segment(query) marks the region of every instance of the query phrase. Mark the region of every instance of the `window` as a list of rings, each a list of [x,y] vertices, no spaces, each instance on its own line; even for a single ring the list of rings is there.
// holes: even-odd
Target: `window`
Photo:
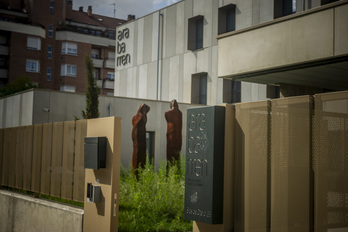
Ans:
[[[207,73],[199,73],[201,74],[196,74],[192,75],[191,92],[191,103],[194,104],[207,104]]]
[[[52,1],[51,0],[49,8],[50,14],[54,14],[54,9],[55,3],[56,2]]]
[[[76,77],[76,65],[64,64],[62,64],[61,67],[61,76],[71,76]]]
[[[146,132],[146,154],[149,156],[149,160],[151,164],[154,164],[154,156],[155,140],[155,132]]]
[[[108,60],[115,60],[115,52],[108,52]]]
[[[85,28],[83,30],[84,35],[85,34],[89,34],[89,30]]]
[[[281,17],[292,14],[296,12],[296,0],[274,0],[274,17],[275,19]]]
[[[267,98],[271,98],[272,99],[276,98],[280,98],[280,87],[275,85],[267,85]]]
[[[94,78],[99,79],[100,79],[100,69],[96,69],[96,67],[93,72]]]
[[[96,35],[98,36],[101,36],[101,31],[96,31]]]
[[[53,37],[53,26],[51,23],[49,26],[48,33],[48,37]]]
[[[227,32],[234,31],[235,29],[236,20],[235,19],[236,14],[235,13],[236,6],[233,4],[229,4],[229,5],[219,8],[218,28],[218,34],[222,34]]]
[[[223,102],[226,103],[236,103],[241,102],[241,82],[232,80],[224,79],[223,82]]]
[[[37,60],[26,60],[26,71],[28,72],[32,72],[39,73],[40,71],[40,62]]]
[[[338,1],[339,0],[321,0],[321,5],[329,4],[330,3]]]
[[[111,81],[114,81],[114,76],[115,76],[114,72],[108,72],[107,79]]]
[[[60,86],[60,91],[69,92],[76,92],[76,87],[74,86],[69,86],[63,85],[65,86]]]
[[[203,48],[203,23],[204,17],[202,16],[195,16],[197,17],[190,18],[188,24],[188,50],[196,50],[202,48]]]
[[[51,81],[52,77],[52,69],[51,68],[47,68],[47,81]]]
[[[48,59],[52,59],[52,50],[53,52],[52,46],[48,46],[47,53],[47,57]]]
[[[27,48],[33,50],[41,50],[41,40],[39,38],[35,37],[28,37],[27,40]]]
[[[91,52],[91,58],[94,59],[100,59],[100,53],[99,49],[92,49]]]
[[[62,44],[62,54],[75,55],[77,55],[77,45],[76,43],[64,42]]]

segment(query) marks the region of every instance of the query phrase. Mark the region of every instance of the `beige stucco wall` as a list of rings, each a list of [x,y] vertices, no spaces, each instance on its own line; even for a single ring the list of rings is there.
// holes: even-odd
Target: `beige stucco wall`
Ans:
[[[348,46],[346,42],[348,39],[347,24],[348,18],[347,14],[348,4],[322,10],[314,9],[303,14],[299,13],[286,17],[282,20],[278,20],[264,26],[238,33],[233,34],[219,39],[218,46],[218,76],[222,77],[257,71],[284,66],[330,58],[340,55],[347,54]]]

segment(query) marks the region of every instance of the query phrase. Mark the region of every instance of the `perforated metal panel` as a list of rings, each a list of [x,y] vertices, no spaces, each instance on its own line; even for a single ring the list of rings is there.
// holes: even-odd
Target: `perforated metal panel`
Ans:
[[[272,100],[271,133],[271,232],[277,232],[310,231],[312,223],[312,211],[311,207],[312,197],[310,172],[311,162],[311,118],[312,102],[311,98],[307,96]]]
[[[257,102],[237,104],[236,107],[235,146],[235,195],[235,231],[263,231],[267,232],[269,217],[268,209],[269,199],[269,175],[268,171],[269,153],[268,141],[269,137],[269,121],[270,111],[269,102],[266,101],[262,102]]]
[[[315,95],[315,111],[313,123],[313,158],[314,182],[315,204],[314,208],[315,226],[315,232],[322,232],[335,228],[339,228],[344,229],[338,231],[348,231],[348,92],[343,93],[339,93]]]

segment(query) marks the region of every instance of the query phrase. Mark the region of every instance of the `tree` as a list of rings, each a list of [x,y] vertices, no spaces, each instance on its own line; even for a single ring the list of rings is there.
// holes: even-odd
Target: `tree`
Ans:
[[[0,97],[6,96],[11,94],[23,91],[29,89],[33,88],[37,88],[37,86],[36,85],[32,83],[31,79],[28,77],[19,76],[13,83],[8,84],[0,90]]]
[[[87,80],[86,102],[86,111],[82,110],[82,117],[85,119],[98,118],[100,113],[99,112],[99,101],[98,97],[99,93],[99,89],[97,85],[96,79],[94,78],[93,71],[94,69],[92,60],[88,54],[86,54],[84,58],[85,68],[86,68]]]

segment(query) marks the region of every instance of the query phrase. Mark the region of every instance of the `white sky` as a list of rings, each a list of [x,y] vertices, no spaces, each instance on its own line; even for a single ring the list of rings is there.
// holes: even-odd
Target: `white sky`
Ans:
[[[181,0],[73,0],[73,9],[77,11],[80,6],[83,6],[83,11],[86,12],[89,5],[91,5],[93,13],[101,15],[109,16],[110,17],[114,17],[114,5],[111,4],[116,3],[116,18],[127,19],[127,16],[130,14],[136,15],[136,18],[138,18],[170,5]]]

